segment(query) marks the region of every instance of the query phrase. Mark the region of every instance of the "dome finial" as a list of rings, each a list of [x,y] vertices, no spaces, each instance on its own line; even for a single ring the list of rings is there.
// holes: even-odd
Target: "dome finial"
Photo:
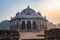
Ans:
[[[28,7],[29,9],[29,4]]]

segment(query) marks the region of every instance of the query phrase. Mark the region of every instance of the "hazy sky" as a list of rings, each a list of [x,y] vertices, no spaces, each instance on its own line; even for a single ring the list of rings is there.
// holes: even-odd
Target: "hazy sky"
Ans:
[[[35,12],[40,11],[40,13],[44,16],[46,16],[49,21],[54,23],[55,24],[59,23],[60,21],[60,0],[0,0],[0,22],[4,20],[9,20],[11,16],[14,17],[17,12],[22,10],[25,9],[28,5],[33,9],[37,11]]]

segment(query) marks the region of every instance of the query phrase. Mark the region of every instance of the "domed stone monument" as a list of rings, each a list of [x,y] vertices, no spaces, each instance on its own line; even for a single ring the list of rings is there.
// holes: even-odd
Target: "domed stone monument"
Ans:
[[[24,9],[20,12],[17,12],[15,17],[11,18],[10,22],[11,24],[11,25],[10,29],[15,30],[17,29],[23,31],[31,31],[42,30],[46,30],[47,28],[47,21],[46,17],[43,17],[40,12],[37,12],[28,6],[28,7]]]

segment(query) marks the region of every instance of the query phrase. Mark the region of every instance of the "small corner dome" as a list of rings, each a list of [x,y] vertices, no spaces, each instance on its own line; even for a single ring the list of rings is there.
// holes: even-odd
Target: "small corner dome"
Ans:
[[[16,15],[17,17],[19,14],[19,12],[17,12]]]
[[[28,6],[27,8],[21,11],[21,13],[23,13],[30,14],[35,12],[36,11],[32,9]]]
[[[41,14],[38,10],[38,13],[41,17]]]

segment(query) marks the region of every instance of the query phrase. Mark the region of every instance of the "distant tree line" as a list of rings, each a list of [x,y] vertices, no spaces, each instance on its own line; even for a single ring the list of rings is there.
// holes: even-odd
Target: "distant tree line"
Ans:
[[[5,21],[1,21],[0,24],[0,29],[9,29],[10,28],[10,24],[9,20],[3,20]]]

